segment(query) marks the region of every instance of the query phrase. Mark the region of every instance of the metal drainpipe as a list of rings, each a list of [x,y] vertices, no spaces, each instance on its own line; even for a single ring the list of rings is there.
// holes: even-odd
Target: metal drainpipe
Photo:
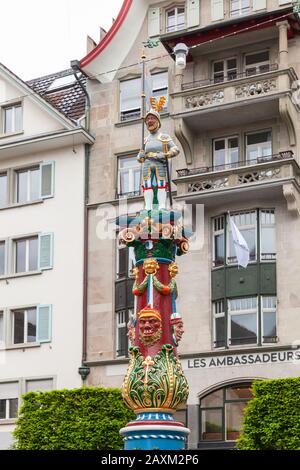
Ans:
[[[85,365],[87,358],[87,317],[88,295],[87,275],[88,271],[88,232],[89,224],[88,215],[89,189],[89,161],[91,144],[85,144],[85,152],[84,197],[84,248],[83,271],[83,328],[82,335],[83,333],[82,342],[82,364],[78,371],[81,376],[84,386],[91,369]],[[80,61],[75,60],[70,62],[75,78],[82,89],[86,97],[86,130],[90,131],[90,115],[91,103],[89,95],[86,89],[81,82],[77,74],[77,71],[83,73],[80,67]]]

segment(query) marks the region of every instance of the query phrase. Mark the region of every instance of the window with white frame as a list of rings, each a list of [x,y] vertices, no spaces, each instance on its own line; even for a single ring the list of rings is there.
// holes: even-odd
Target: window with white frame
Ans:
[[[132,196],[139,195],[140,193],[141,170],[140,165],[137,160],[135,155],[134,157],[118,157],[118,196]]]
[[[4,342],[4,316],[3,311],[0,311],[0,347]]]
[[[267,72],[270,70],[270,56],[269,51],[260,51],[262,52],[257,52],[245,55],[245,71],[247,76],[249,76]]]
[[[25,387],[26,393],[31,392],[35,392],[39,391],[41,392],[53,390],[53,378],[45,378],[43,379],[26,379],[25,383]]]
[[[228,314],[229,318],[228,325],[228,335],[229,345],[257,344],[258,317],[257,312],[258,305],[257,297],[247,297],[249,298],[230,299],[228,302]]]
[[[0,208],[3,207],[5,207],[7,204],[7,175],[5,172],[4,174],[0,174]]]
[[[245,239],[248,245],[250,252],[250,261],[256,261],[258,249],[259,246],[259,258],[261,262],[268,261],[276,261],[276,215],[274,209],[261,209],[257,210],[244,211],[239,213],[231,213],[230,215]],[[214,217],[212,221],[213,247],[212,257],[214,267],[223,266],[225,258],[228,265],[236,264],[237,260],[229,220],[229,214]],[[257,224],[258,216],[259,218],[259,232]],[[225,235],[225,224],[227,228]]]
[[[254,210],[252,211],[247,211],[235,214],[231,214],[231,217],[246,241],[249,248],[250,261],[256,261],[257,245],[257,214]],[[227,223],[227,238],[228,242],[227,255],[227,263],[232,264],[237,263],[237,259],[231,230],[230,223]]]
[[[5,275],[6,271],[6,245],[5,241],[0,241],[0,276],[1,276]]]
[[[232,166],[236,166],[239,161],[239,148],[238,137],[226,137],[228,138],[216,139],[213,142],[213,165],[219,169],[226,168],[227,165],[231,167]]]
[[[37,308],[30,308],[24,309],[16,310],[12,312],[12,325],[13,329],[12,336],[12,344],[24,344],[37,342]]]
[[[121,310],[116,313],[116,353],[117,357],[128,357],[128,350],[129,344],[127,332],[127,325],[129,320],[133,315],[133,310],[130,309],[126,310]]]
[[[274,209],[260,210],[260,240],[261,250],[260,248],[261,256],[262,261],[276,260],[276,226],[275,213]]]
[[[214,322],[214,345],[216,348],[225,346],[225,304],[224,299],[214,302],[213,306]]]
[[[185,7],[183,6],[178,6],[166,12],[166,32],[172,32],[186,28],[185,27]]]
[[[23,129],[23,114],[22,105],[20,104],[17,104],[3,108],[3,133],[6,134],[21,132]]]
[[[262,299],[262,343],[272,343],[276,342],[277,338],[276,318],[277,302],[277,296],[263,296]]]
[[[237,59],[235,58],[228,58],[230,59],[221,60],[213,62],[213,82],[216,83],[221,83],[225,81],[228,81],[233,80],[237,78]]]
[[[162,96],[166,98],[166,101],[162,111],[166,111],[168,106],[168,72],[166,71],[164,72],[156,73],[151,75],[152,83],[152,96],[158,99]]]
[[[22,273],[34,271],[38,270],[38,236],[29,238],[16,240],[14,241],[15,251],[15,273]]]
[[[39,166],[35,168],[25,169],[16,171],[16,203],[23,203],[39,199],[40,195],[40,171]]]
[[[261,130],[263,131],[258,131],[246,134],[246,155],[247,163],[254,164],[265,159],[272,156],[272,131],[268,130]]]
[[[220,216],[213,219],[213,262],[215,267],[224,265],[225,261],[225,249],[224,236],[225,216]]]
[[[139,118],[141,117],[141,78],[133,78],[135,79],[124,80],[120,82],[120,117],[121,121],[126,121]]]
[[[231,17],[235,17],[245,15],[249,13],[250,11],[250,0],[231,0],[230,7],[230,15]]]
[[[0,382],[0,421],[2,420],[13,419],[17,417],[18,406],[19,388],[19,382],[8,382],[6,383]]]

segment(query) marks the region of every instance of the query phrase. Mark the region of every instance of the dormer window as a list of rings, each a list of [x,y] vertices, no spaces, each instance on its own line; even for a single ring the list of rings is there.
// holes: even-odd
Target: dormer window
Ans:
[[[20,132],[23,130],[23,118],[22,105],[19,103],[14,105],[3,108],[3,133],[5,134],[9,134],[13,133]]]
[[[181,7],[176,7],[166,12],[166,31],[167,33],[172,32],[186,28],[185,27],[185,7],[183,6],[179,6]]]

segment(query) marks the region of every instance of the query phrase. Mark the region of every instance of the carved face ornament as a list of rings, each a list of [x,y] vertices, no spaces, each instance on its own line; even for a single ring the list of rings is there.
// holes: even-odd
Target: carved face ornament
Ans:
[[[145,122],[148,130],[152,133],[156,132],[159,128],[160,124],[158,118],[153,115],[149,114],[146,119]]]
[[[145,345],[150,346],[156,343],[161,338],[162,332],[162,327],[161,316],[159,312],[153,309],[147,307],[139,313],[139,337],[141,342]]]

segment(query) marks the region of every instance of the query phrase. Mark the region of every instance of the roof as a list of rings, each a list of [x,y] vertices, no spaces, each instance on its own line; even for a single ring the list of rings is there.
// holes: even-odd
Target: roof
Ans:
[[[60,72],[55,73],[31,80],[26,82],[29,87],[31,88],[45,100],[48,102],[60,112],[70,119],[75,121],[82,117],[85,113],[85,106],[86,98],[84,92],[76,80],[69,85],[65,85],[55,90],[49,90],[49,88],[54,82],[56,80],[69,75],[73,75],[72,69],[68,69]],[[83,74],[80,78],[81,83],[86,87],[86,78]]]

